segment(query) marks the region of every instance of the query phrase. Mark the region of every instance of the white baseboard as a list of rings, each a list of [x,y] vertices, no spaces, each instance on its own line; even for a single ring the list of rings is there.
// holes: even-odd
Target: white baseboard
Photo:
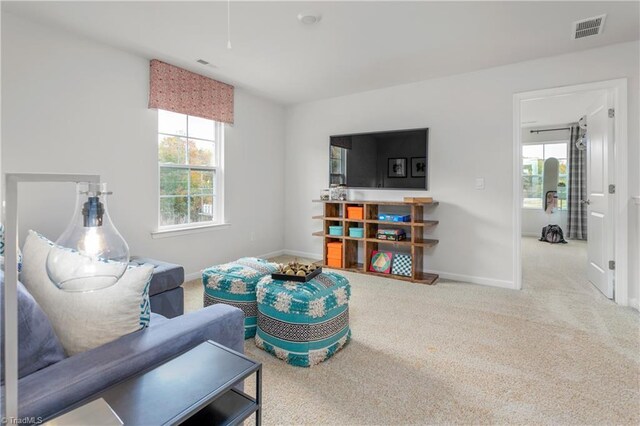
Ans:
[[[280,256],[287,253],[285,253],[285,250],[284,250],[279,250],[271,252],[256,256],[256,257],[264,259],[268,259]]]
[[[511,281],[489,278],[472,276],[461,274],[447,272],[437,271],[427,271],[430,273],[438,274],[440,278],[457,281],[488,286],[509,289],[514,289],[514,283]]]
[[[539,238],[540,237],[540,233],[530,232],[523,232],[522,231],[521,236],[526,237],[535,237]]]
[[[286,255],[305,258],[314,260],[315,259],[322,259],[322,254],[292,250],[285,249],[282,254]]]
[[[640,304],[638,299],[636,298],[629,298],[628,301],[628,306],[629,306],[639,311],[640,311]]]
[[[185,277],[185,282],[197,279],[201,279],[202,275],[202,271],[197,271],[195,272],[186,274]]]

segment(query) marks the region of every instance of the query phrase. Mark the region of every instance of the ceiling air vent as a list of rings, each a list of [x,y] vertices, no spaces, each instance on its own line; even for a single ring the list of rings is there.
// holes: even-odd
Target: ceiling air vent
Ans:
[[[572,39],[578,39],[582,38],[601,34],[603,30],[606,14],[574,22],[573,25]]]

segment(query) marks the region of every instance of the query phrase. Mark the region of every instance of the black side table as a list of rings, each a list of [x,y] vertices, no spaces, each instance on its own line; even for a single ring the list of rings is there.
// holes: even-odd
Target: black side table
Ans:
[[[73,407],[77,407],[99,398],[103,398],[118,416],[125,425],[233,425],[241,423],[255,412],[256,425],[261,425],[261,402],[262,396],[261,381],[262,365],[237,352],[211,341],[207,341],[182,354],[175,357],[160,365],[140,373],[97,394]],[[251,397],[235,387],[255,372],[256,376],[256,398]]]

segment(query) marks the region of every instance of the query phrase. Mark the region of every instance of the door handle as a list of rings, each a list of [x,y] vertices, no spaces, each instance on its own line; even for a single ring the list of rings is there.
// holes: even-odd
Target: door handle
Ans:
[[[580,203],[583,204],[590,205],[590,200],[586,199],[588,200],[580,200]]]

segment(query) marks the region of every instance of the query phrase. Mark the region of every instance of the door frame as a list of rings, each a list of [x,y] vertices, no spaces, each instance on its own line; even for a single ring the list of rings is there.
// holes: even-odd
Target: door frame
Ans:
[[[521,232],[522,218],[522,191],[521,156],[522,145],[521,134],[521,105],[522,101],[590,91],[605,90],[612,95],[615,112],[614,123],[614,158],[609,160],[609,168],[615,170],[614,181],[616,188],[616,192],[611,213],[614,224],[614,258],[615,262],[614,279],[614,301],[620,305],[628,306],[628,205],[630,198],[628,185],[627,94],[627,78],[617,79],[516,93],[513,96],[513,214],[513,266],[513,280],[514,288],[520,290],[522,286],[522,261]]]

